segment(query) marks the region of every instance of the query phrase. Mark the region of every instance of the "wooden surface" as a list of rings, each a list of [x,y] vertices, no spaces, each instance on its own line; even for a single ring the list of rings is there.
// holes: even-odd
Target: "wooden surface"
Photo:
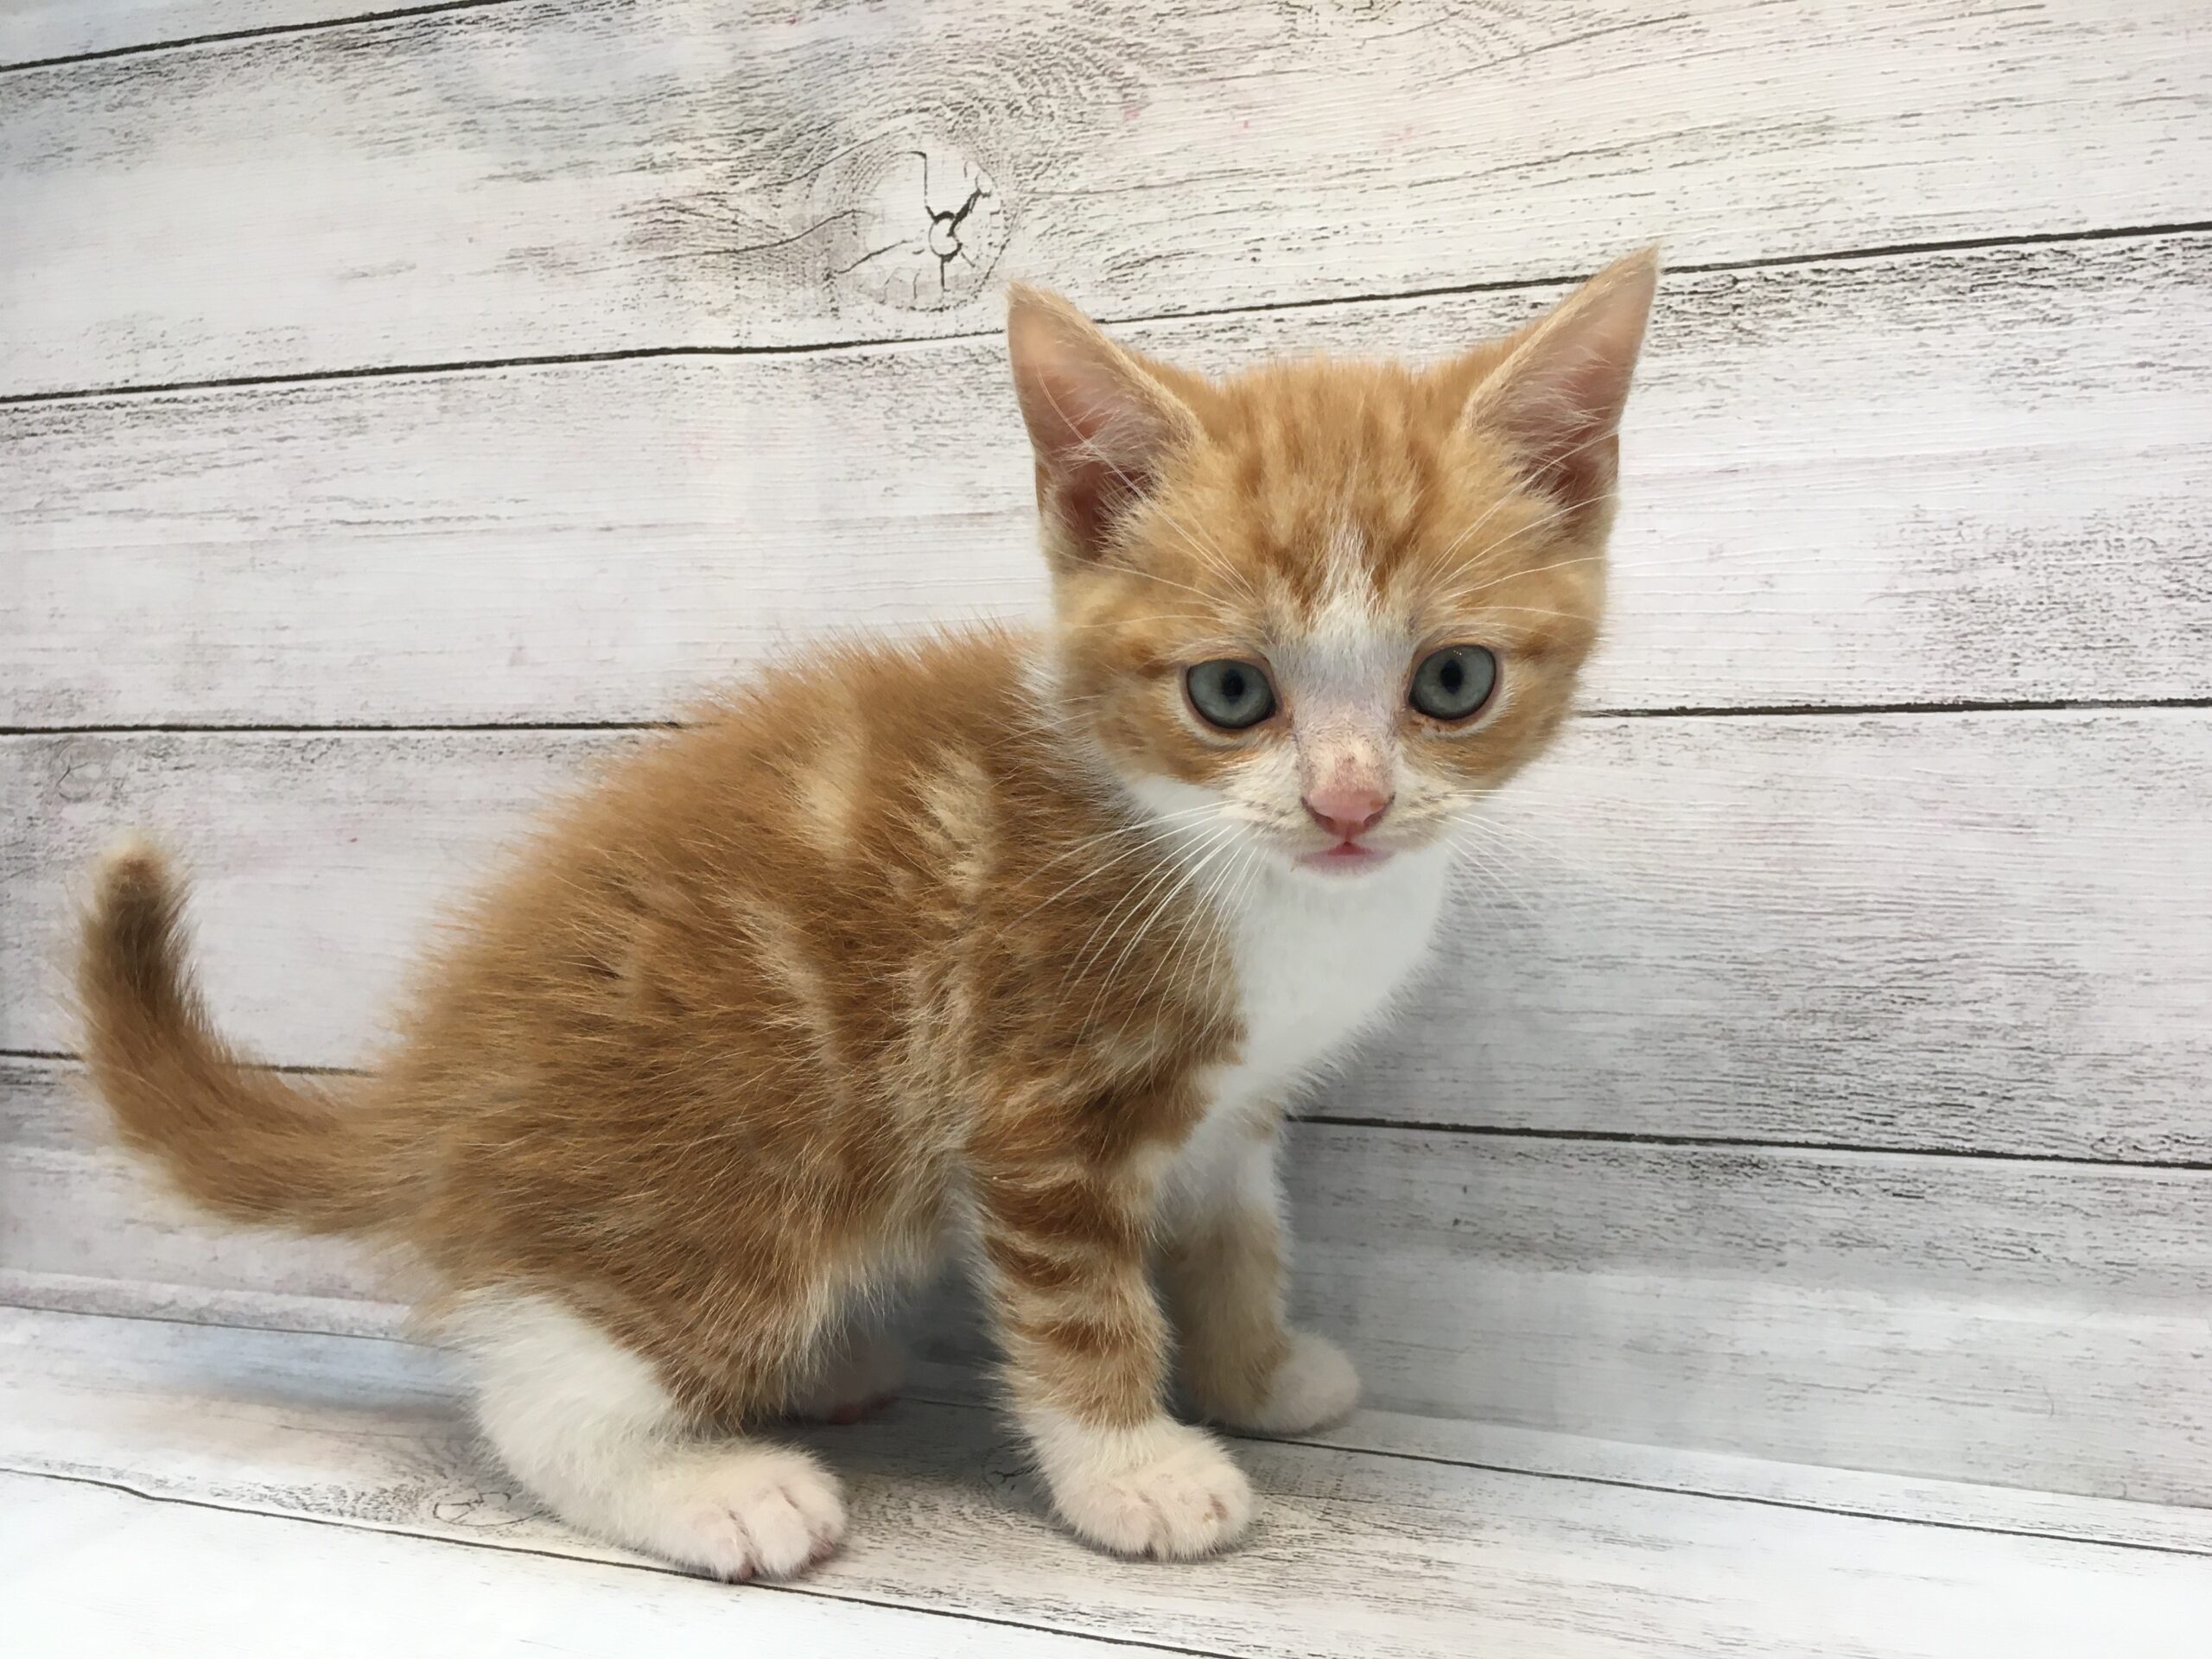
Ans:
[[[0,1475],[0,1592],[10,1605],[10,1651],[19,1659],[77,1659],[85,1654],[240,1653],[242,1638],[270,1656],[311,1652],[325,1659],[388,1659],[392,1653],[511,1653],[599,1656],[861,1653],[896,1659],[1128,1659],[1129,1645],[825,1596],[734,1589],[613,1564],[541,1559],[515,1549],[492,1554],[402,1534],[311,1524],[189,1502],[149,1502],[129,1491],[75,1481]]]
[[[754,1603],[869,1602],[879,1624],[853,1626],[851,1641],[929,1642],[926,1626],[893,1622],[898,1608],[1208,1656],[1573,1659],[1868,1655],[2014,1659],[2106,1650],[2157,1659],[2194,1653],[2212,1597],[2212,1559],[2191,1548],[2097,1546],[1979,1528],[1883,1522],[1794,1503],[1715,1501],[1625,1480],[1562,1479],[1473,1466],[1446,1458],[1242,1442],[1264,1510],[1250,1545],[1211,1562],[1173,1567],[1106,1561],[1050,1529],[996,1416],[969,1405],[908,1401],[880,1423],[811,1437],[847,1480],[855,1530],[840,1555],[792,1592],[729,1590],[651,1571],[613,1586],[596,1567],[550,1573],[543,1554],[588,1562],[636,1560],[576,1538],[516,1499],[472,1452],[440,1370],[418,1351],[391,1344],[17,1313],[0,1317],[0,1469],[63,1479],[0,1488],[48,1520],[9,1563],[27,1582],[10,1601],[38,1621],[111,1617],[122,1630],[150,1598],[109,1592],[105,1615],[88,1615],[67,1590],[99,1582],[74,1557],[120,1521],[115,1506],[51,1494],[63,1482],[97,1482],[175,1516],[203,1505],[224,1511],[202,1533],[177,1517],[157,1551],[298,1566],[300,1579],[275,1570],[257,1600],[292,1618],[305,1585],[359,1576],[338,1606],[380,1580],[422,1610],[443,1582],[502,1637],[516,1625],[499,1603],[545,1592],[524,1630],[569,1600],[576,1613],[554,1628],[588,1651],[615,1619],[665,1618],[683,1640],[725,1608],[723,1630],[743,1637],[747,1620],[806,1617]],[[310,1516],[325,1526],[281,1532],[265,1516]],[[992,1630],[970,1646],[912,1650],[995,1653]],[[234,1565],[213,1585],[250,1595]]]
[[[1299,1239],[1296,1300],[1305,1317],[1350,1346],[1377,1408],[1633,1441],[2158,1503],[2212,1502],[2212,1374],[2201,1309],[2212,1269],[2212,1173],[1874,1154],[1636,1146],[1311,1122],[1294,1131],[1287,1163]],[[142,1173],[101,1137],[71,1068],[21,1062],[0,1083],[0,1270],[5,1299],[99,1311],[148,1311],[355,1332],[393,1329],[395,1281],[345,1247],[216,1229],[147,1192]]]
[[[932,617],[1033,612],[1042,600],[1030,476],[995,339],[829,353],[625,361],[0,406],[0,515],[19,546],[14,601],[0,613],[0,725],[469,722],[664,719],[708,678],[828,626],[914,626]],[[2212,537],[2196,505],[2212,491],[2212,236],[1831,262],[1669,280],[1627,435],[1629,510],[1615,549],[1611,637],[1586,689],[1591,708],[1649,709],[2212,696]],[[1211,368],[1315,349],[1434,358],[1522,318],[1547,291],[1167,321],[1128,330],[1135,341]]]
[[[1044,19],[1020,0],[950,0],[871,17],[818,0],[702,6],[683,0],[551,1],[469,9],[17,73],[0,108],[0,152],[35,162],[0,170],[0,219],[40,251],[0,292],[0,384],[15,391],[683,346],[785,346],[993,329],[998,276],[1047,276],[1112,317],[1556,278],[1659,238],[1678,264],[1751,263],[1834,249],[2193,221],[2212,197],[2212,156],[2200,140],[2212,87],[2197,0],[2059,0],[2019,8],[1970,0],[1885,0],[1841,10],[1722,1],[1546,0],[1527,6],[1249,4],[1247,0],[1122,0]],[[932,247],[932,217],[970,212]]]
[[[1449,925],[1440,966],[1402,1028],[1352,1080],[1319,1096],[1319,1110],[1408,1122],[2201,1162],[2212,1159],[2206,1117],[2174,1109],[2212,1068],[2212,712],[2148,711],[1582,721],[1552,759],[1497,804],[1501,832]],[[73,1042],[59,986],[73,894],[90,859],[123,827],[137,824],[174,844],[193,873],[207,985],[226,1026],[272,1062],[341,1066],[362,1061],[392,990],[438,912],[526,823],[531,810],[637,734],[507,730],[353,734],[80,734],[0,738],[0,792],[28,805],[0,834],[0,1046],[57,1052]]]
[[[344,19],[396,12],[434,11],[475,5],[506,3],[506,0],[394,0],[384,5],[373,0],[0,0],[0,73],[95,54],[185,49],[219,37],[308,28]]]

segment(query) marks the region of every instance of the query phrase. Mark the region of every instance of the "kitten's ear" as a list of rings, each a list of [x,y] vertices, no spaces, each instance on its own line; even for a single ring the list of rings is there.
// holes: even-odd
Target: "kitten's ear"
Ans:
[[[1618,431],[1656,290],[1659,265],[1656,250],[1647,250],[1620,260],[1593,276],[1552,310],[1509,339],[1505,356],[1474,386],[1463,417],[1473,427],[1505,441],[1532,481],[1576,515],[1603,505],[1611,497],[1618,469]]]
[[[1016,391],[1035,454],[1039,505],[1046,520],[1048,548],[1057,556],[1096,560],[1110,549],[1118,520],[1151,486],[1167,456],[1198,436],[1198,421],[1190,408],[1138,358],[1110,340],[1074,306],[1055,294],[1016,283],[1009,290],[1008,342]]]

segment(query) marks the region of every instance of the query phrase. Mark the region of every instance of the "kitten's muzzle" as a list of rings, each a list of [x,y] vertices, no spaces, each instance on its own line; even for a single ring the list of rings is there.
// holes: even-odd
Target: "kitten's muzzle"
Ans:
[[[1338,786],[1317,790],[1303,798],[1304,808],[1315,823],[1343,843],[1352,843],[1382,822],[1395,797],[1357,785],[1349,787]]]

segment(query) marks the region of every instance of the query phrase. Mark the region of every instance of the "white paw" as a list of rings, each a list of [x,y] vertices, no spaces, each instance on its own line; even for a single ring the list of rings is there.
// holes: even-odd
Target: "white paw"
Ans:
[[[658,1469],[637,1496],[626,1529],[632,1541],[682,1566],[732,1581],[791,1576],[828,1555],[843,1534],[845,1516],[836,1481],[805,1453],[783,1447],[735,1445],[686,1451]]]
[[[1288,1353],[1272,1380],[1268,1398],[1257,1412],[1241,1418],[1233,1427],[1273,1434],[1301,1434],[1338,1422],[1349,1414],[1357,1403],[1360,1390],[1359,1378],[1351,1361],[1336,1344],[1309,1332],[1294,1332]]]
[[[1055,1413],[1032,1414],[1029,1426],[1058,1514],[1084,1539],[1116,1554],[1164,1559],[1190,1559],[1211,1554],[1237,1539],[1250,1523],[1255,1503],[1248,1478],[1221,1446],[1206,1433],[1163,1418],[1129,1430],[1084,1429]]]

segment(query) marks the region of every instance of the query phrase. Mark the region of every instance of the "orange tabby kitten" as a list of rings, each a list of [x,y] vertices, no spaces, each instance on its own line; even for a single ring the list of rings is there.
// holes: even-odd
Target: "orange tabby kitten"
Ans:
[[[1645,255],[1611,267],[1535,323],[1424,372],[1392,365],[1283,364],[1218,384],[1132,353],[1052,295],[1014,289],[1009,333],[1014,383],[1033,441],[1053,614],[1037,636],[982,629],[913,645],[837,645],[766,676],[635,754],[551,824],[430,972],[395,1054],[374,1077],[326,1089],[243,1066],[212,1031],[181,957],[178,889],[156,855],[127,846],[102,868],[80,968],[90,1065],[130,1144],[157,1155],[187,1194],[237,1220],[383,1238],[428,1269],[442,1327],[470,1363],[481,1428],[518,1478],[576,1527],[731,1579],[795,1573],[833,1548],[845,1524],[836,1482],[808,1454],[741,1432],[780,1413],[849,1417],[893,1387],[897,1361],[870,1313],[963,1245],[986,1291],[1012,1399],[1059,1516],[1086,1540],[1128,1554],[1197,1557],[1237,1537],[1254,1507],[1246,1478],[1218,1440],[1168,1414],[1171,1363],[1196,1414],[1229,1427],[1294,1434],[1349,1412],[1358,1382],[1337,1346],[1285,1325],[1274,1147],[1285,1098],[1379,1014],[1429,947],[1455,824],[1552,737],[1597,629],[1622,409],[1655,287]]]

